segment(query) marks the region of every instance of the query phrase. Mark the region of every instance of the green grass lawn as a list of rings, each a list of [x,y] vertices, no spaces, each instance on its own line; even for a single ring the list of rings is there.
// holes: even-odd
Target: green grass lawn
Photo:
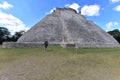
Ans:
[[[43,48],[42,47],[38,48],[28,48],[10,49],[5,49],[1,47],[0,48],[0,80],[120,80],[120,48],[83,48],[79,49],[71,48],[62,48],[59,46],[49,46],[47,51],[45,52]]]

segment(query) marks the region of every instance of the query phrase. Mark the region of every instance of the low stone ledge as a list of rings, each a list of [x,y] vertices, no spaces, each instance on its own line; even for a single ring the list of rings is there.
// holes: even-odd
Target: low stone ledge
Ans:
[[[76,44],[61,44],[62,47],[67,48],[75,48],[76,46]]]
[[[66,43],[63,43],[65,44],[58,42],[51,42],[50,41],[49,46],[54,45],[59,45],[65,48],[99,48],[112,47],[120,47],[120,45],[106,44],[89,44],[75,43],[77,44],[73,43],[68,43],[70,44]],[[21,43],[15,42],[4,42],[2,46],[4,48],[32,48],[39,47],[43,46],[44,42],[25,42]]]
[[[3,48],[34,48],[43,46],[44,42],[25,42],[21,43],[15,42],[4,42],[2,45]],[[50,43],[49,45],[51,46],[52,45],[60,45],[60,43]]]
[[[28,42],[23,43],[11,42],[4,42],[2,46],[4,48],[30,48],[39,47],[43,45],[43,43],[26,43]]]
[[[60,45],[65,48],[99,48],[112,47],[120,47],[119,43],[118,45],[110,44],[96,44],[84,43],[85,44],[81,43],[73,43],[67,44],[69,43],[65,43]]]
[[[114,45],[116,44],[109,44],[111,43],[107,44],[92,44],[86,43],[84,44],[80,43],[76,43],[76,47],[83,48],[101,48],[114,47],[120,47],[120,45],[118,44]]]

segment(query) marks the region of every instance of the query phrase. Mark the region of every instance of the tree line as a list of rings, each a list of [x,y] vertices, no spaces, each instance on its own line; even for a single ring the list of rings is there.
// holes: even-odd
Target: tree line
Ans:
[[[14,36],[13,34],[12,36],[10,32],[7,28],[3,27],[0,27],[0,44],[2,44],[4,42],[11,42],[9,41],[15,42],[26,32],[22,30],[21,31],[15,32]]]
[[[107,32],[111,35],[120,43],[120,30],[118,29],[114,29],[116,30],[109,31]]]

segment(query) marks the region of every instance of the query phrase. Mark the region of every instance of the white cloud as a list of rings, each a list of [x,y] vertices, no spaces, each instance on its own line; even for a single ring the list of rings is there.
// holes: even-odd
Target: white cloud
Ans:
[[[70,8],[71,8],[77,11],[78,12],[80,11],[78,10],[80,7],[80,5],[76,3],[72,3],[74,4],[68,4],[64,6]]]
[[[93,16],[98,16],[99,15],[100,7],[99,5],[88,5],[90,6],[86,5],[83,7],[82,6],[81,13],[82,15]]]
[[[0,26],[2,27],[6,27],[8,29],[10,29],[8,30],[12,33],[10,34],[14,34],[16,31],[25,30],[25,31],[29,29],[30,28],[26,26],[20,19],[16,17],[11,14],[7,14],[3,12],[2,13],[2,9],[8,9],[14,6],[12,5],[7,2],[3,2],[3,4],[0,4]]]
[[[5,28],[9,29],[12,34],[14,34],[14,32],[22,30],[26,30],[25,31],[29,29],[30,28],[26,27],[26,25],[18,18],[17,18],[14,16],[10,14],[5,14],[7,13],[0,12],[0,26],[7,27]]]
[[[120,2],[120,0],[109,0],[113,3]]]
[[[116,11],[120,11],[120,5],[119,5],[114,8]]]
[[[13,7],[13,5],[12,5],[5,1],[5,2],[2,3],[4,4],[0,4],[0,8],[3,9],[8,9]]]
[[[108,22],[106,25],[107,29],[110,30],[114,28],[119,25],[119,23],[115,21],[111,22]]]

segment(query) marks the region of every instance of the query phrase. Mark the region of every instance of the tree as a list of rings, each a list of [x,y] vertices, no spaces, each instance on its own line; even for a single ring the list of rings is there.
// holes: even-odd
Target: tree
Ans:
[[[112,31],[108,31],[109,34],[112,35],[120,44],[120,33],[119,29],[116,29]]]
[[[2,44],[2,42],[7,41],[8,37],[9,37],[10,33],[7,28],[1,27],[0,28],[0,44]]]
[[[20,31],[14,33],[16,34],[12,35],[11,35],[8,29],[3,27],[0,27],[0,44],[1,44],[6,41],[14,41],[14,42],[18,40],[18,39],[26,32],[22,30]]]
[[[15,33],[12,38],[12,41],[16,41],[26,32],[22,30],[18,32],[15,32]]]

